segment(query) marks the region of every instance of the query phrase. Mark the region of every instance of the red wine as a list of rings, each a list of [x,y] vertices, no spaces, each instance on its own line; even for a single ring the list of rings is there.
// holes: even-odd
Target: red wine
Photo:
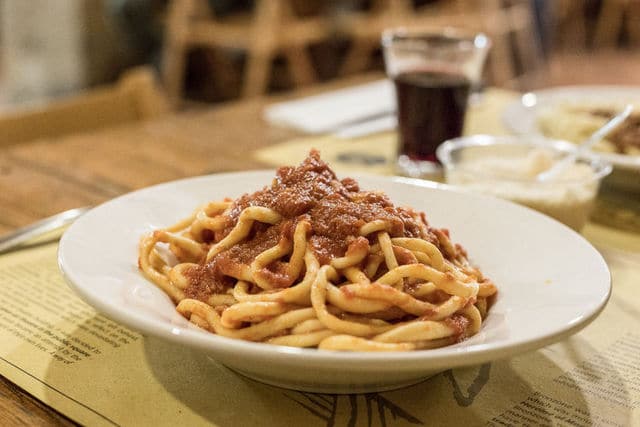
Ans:
[[[398,125],[400,137],[398,154],[407,156],[413,160],[425,160],[437,162],[435,155],[436,147],[446,140],[460,136],[462,132],[470,86],[469,80],[463,76],[459,75],[428,71],[413,71],[399,75],[394,79],[397,99],[398,119]]]

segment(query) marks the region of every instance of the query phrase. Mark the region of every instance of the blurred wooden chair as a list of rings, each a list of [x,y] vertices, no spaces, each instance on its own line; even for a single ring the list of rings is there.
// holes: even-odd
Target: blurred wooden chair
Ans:
[[[112,86],[93,89],[81,94],[54,101],[42,107],[0,114],[0,147],[47,137],[58,137],[63,135],[88,131],[134,121],[150,119],[166,113],[170,110],[168,102],[156,85],[153,72],[145,67],[130,69]]]
[[[485,0],[481,2],[473,0],[445,0],[414,9],[409,0],[377,0],[368,17],[359,12],[342,20],[341,33],[352,40],[352,47],[348,53],[342,69],[343,73],[360,71],[366,68],[373,51],[380,47],[380,36],[383,29],[393,26],[432,28],[457,27],[484,32],[492,39],[493,45],[489,55],[488,74],[492,84],[519,88],[528,85],[534,79],[533,75],[544,68],[540,41],[530,3],[526,0],[511,0],[505,4],[502,0]]]
[[[197,46],[204,46],[220,49],[233,49],[245,51],[247,56],[241,93],[245,97],[255,96],[266,92],[268,87],[271,64],[277,54],[282,53],[287,60],[293,81],[296,86],[305,85],[316,81],[316,73],[307,49],[311,44],[325,40],[331,35],[332,27],[329,17],[323,15],[303,17],[296,16],[290,0],[256,0],[253,11],[249,14],[223,18],[217,18],[205,0],[172,0],[169,7],[163,61],[163,79],[172,102],[178,102],[182,97],[187,55],[190,48]],[[224,57],[217,55],[216,60],[223,66]]]
[[[573,52],[585,50],[587,46],[587,24],[585,14],[585,6],[586,4],[584,0],[557,0],[553,2],[553,11],[555,24],[554,45],[562,48],[568,51]]]
[[[640,43],[640,1],[636,0],[602,0],[601,8],[597,19],[594,38],[594,46],[599,47],[615,47],[622,32],[626,30],[628,38],[631,43]]]
[[[366,10],[344,11],[338,18],[340,34],[352,42],[342,64],[339,72],[344,75],[356,73],[367,69],[370,64],[372,53],[380,48],[381,35],[384,29],[405,25],[413,10],[411,0],[372,0],[370,7]]]
[[[539,85],[540,81],[545,80],[546,67],[541,44],[541,37],[536,26],[536,22],[531,2],[527,0],[512,0],[505,5],[501,0],[486,0],[479,3],[484,6],[477,11],[480,24],[478,29],[483,31],[489,35],[494,43],[489,56],[489,73],[492,84],[522,90]],[[473,19],[467,24],[473,28]],[[471,4],[472,0],[465,0]]]

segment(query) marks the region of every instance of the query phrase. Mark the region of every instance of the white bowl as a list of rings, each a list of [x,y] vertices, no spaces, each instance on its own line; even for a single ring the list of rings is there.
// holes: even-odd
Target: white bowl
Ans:
[[[138,238],[149,230],[166,226],[189,214],[194,207],[206,201],[236,196],[259,189],[271,181],[274,172],[250,172],[208,176],[172,182],[138,191],[115,199],[90,211],[71,226],[60,241],[59,264],[69,284],[84,300],[109,317],[134,329],[172,342],[176,345],[196,348],[237,372],[266,383],[301,390],[330,393],[350,393],[387,390],[412,384],[445,369],[508,357],[556,342],[580,330],[595,318],[605,305],[610,293],[610,274],[602,257],[586,240],[568,228],[531,210],[499,199],[456,192],[438,184],[403,178],[359,177],[361,188],[384,190],[397,204],[413,206],[426,212],[431,225],[450,228],[453,240],[467,248],[471,258],[499,287],[498,297],[479,333],[466,341],[439,349],[394,353],[339,352],[278,346],[231,339],[196,329],[177,313],[168,297],[140,274],[137,267]],[[201,381],[215,381],[215,378],[202,378]]]

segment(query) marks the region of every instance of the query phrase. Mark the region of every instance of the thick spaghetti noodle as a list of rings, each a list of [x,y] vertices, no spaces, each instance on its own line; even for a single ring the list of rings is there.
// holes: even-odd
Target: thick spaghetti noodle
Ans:
[[[138,264],[144,275],[167,293],[177,304],[177,310],[199,327],[226,337],[291,346],[338,350],[375,351],[409,350],[438,347],[460,341],[477,333],[497,290],[493,283],[468,262],[465,250],[451,241],[447,230],[429,227],[424,215],[409,208],[396,207],[381,192],[361,191],[355,181],[349,178],[339,181],[315,150],[299,167],[280,167],[272,184],[252,194],[246,194],[237,199],[209,203],[200,207],[189,217],[168,228],[154,231],[141,239]]]

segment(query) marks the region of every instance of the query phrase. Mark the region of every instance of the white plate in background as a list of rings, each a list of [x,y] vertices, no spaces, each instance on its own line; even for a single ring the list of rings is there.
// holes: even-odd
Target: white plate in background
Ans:
[[[623,105],[630,102],[640,107],[640,87],[632,86],[567,86],[547,89],[523,94],[520,99],[508,105],[505,109],[502,116],[503,122],[508,129],[517,134],[534,135],[543,135],[537,124],[537,117],[540,111],[561,104],[577,104],[583,102],[587,104],[596,104],[600,102],[606,105],[617,104]],[[640,171],[640,156],[592,151],[592,153],[611,163],[614,167]]]

